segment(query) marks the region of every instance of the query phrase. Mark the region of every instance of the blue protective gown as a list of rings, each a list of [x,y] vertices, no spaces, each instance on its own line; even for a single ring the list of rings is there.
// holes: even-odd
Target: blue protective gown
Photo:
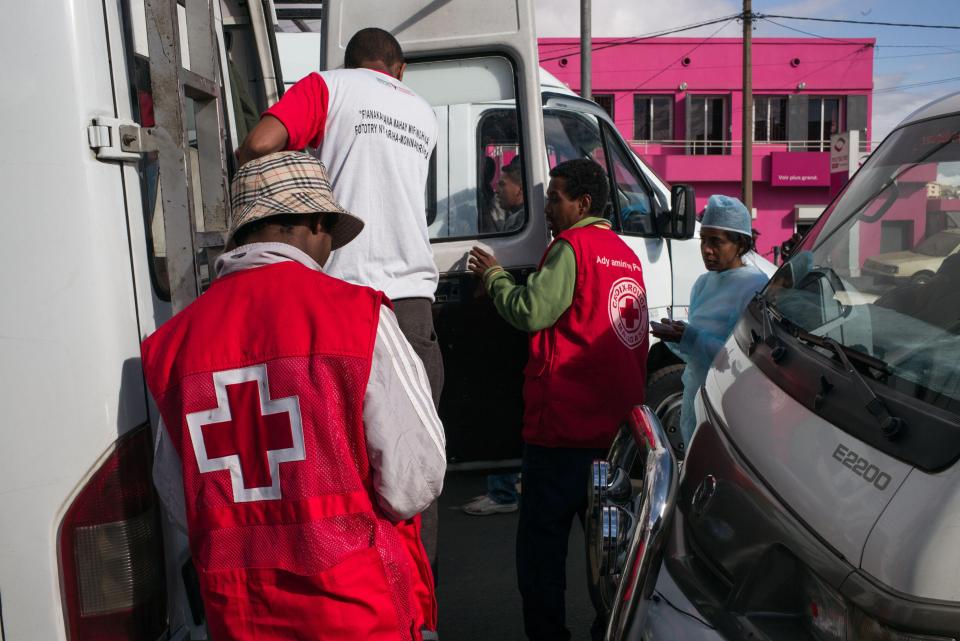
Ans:
[[[684,387],[681,416],[681,430],[684,443],[688,445],[696,426],[694,400],[699,389],[704,383],[713,359],[729,337],[742,313],[753,296],[764,287],[768,277],[752,264],[741,267],[719,272],[708,272],[699,277],[692,288],[687,326],[679,343],[666,343],[672,351],[685,361],[686,365],[682,379]]]

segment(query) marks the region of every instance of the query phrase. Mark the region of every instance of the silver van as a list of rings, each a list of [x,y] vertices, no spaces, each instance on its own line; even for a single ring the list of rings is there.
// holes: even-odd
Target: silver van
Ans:
[[[594,563],[593,586],[612,605],[645,614],[623,635],[612,629],[608,639],[722,639],[848,641],[864,639],[945,641],[960,638],[960,333],[960,259],[949,255],[925,282],[897,282],[864,268],[883,250],[884,238],[895,230],[916,246],[955,227],[951,212],[958,200],[928,197],[927,184],[960,185],[960,93],[933,102],[910,116],[880,145],[749,307],[715,362],[697,402],[698,427],[688,450],[676,494],[649,505],[634,491],[616,497],[615,476],[645,477],[638,465],[615,450],[596,478],[591,553],[607,556],[608,564]],[[637,553],[633,528],[637,522],[656,535]],[[650,507],[670,508],[675,497],[676,509],[650,520]],[[628,554],[651,557],[647,565],[627,564]],[[653,446],[644,461],[648,480],[655,462]],[[621,586],[627,576],[636,589]]]

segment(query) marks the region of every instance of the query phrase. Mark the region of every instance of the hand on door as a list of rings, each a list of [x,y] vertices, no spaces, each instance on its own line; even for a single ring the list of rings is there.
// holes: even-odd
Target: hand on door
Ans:
[[[663,317],[660,322],[652,321],[650,324],[653,335],[661,340],[669,342],[680,342],[683,336],[686,324],[681,321],[674,321]]]
[[[482,277],[489,269],[500,266],[494,255],[486,251],[479,247],[475,246],[470,251],[468,262],[468,269],[474,274]]]

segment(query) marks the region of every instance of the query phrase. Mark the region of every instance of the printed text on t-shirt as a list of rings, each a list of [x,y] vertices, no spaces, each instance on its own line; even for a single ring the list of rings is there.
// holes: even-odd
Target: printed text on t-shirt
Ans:
[[[425,158],[429,157],[431,149],[431,142],[429,136],[416,126],[380,111],[369,109],[358,109],[362,122],[355,126],[355,135],[381,135],[394,142],[408,147],[415,150]]]

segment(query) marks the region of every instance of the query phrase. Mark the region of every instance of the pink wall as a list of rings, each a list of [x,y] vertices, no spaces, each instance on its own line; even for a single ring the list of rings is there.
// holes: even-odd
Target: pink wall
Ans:
[[[739,143],[742,137],[742,44],[739,38],[660,38],[625,44],[623,39],[594,38],[592,93],[614,95],[614,120],[623,137],[631,141],[634,133],[633,95],[673,95],[673,139],[681,141],[686,137],[685,100],[688,94],[710,94],[727,97],[728,106],[726,139],[736,143],[723,155],[689,156],[683,144],[632,143],[638,154],[666,181],[690,183],[696,188],[698,207],[713,193],[741,196],[741,163]],[[823,39],[759,38],[753,40],[753,95],[787,95],[801,93],[813,97],[867,95],[867,140],[871,135],[873,39],[853,39],[837,42]],[[802,187],[771,185],[771,153],[786,151],[785,146],[765,145],[754,145],[754,205],[757,210],[755,226],[761,233],[759,250],[772,259],[772,248],[794,233],[794,205],[829,204],[830,184]],[[575,91],[579,91],[579,39],[540,39],[540,64]],[[823,151],[820,160],[805,160],[819,167],[829,155]]]

